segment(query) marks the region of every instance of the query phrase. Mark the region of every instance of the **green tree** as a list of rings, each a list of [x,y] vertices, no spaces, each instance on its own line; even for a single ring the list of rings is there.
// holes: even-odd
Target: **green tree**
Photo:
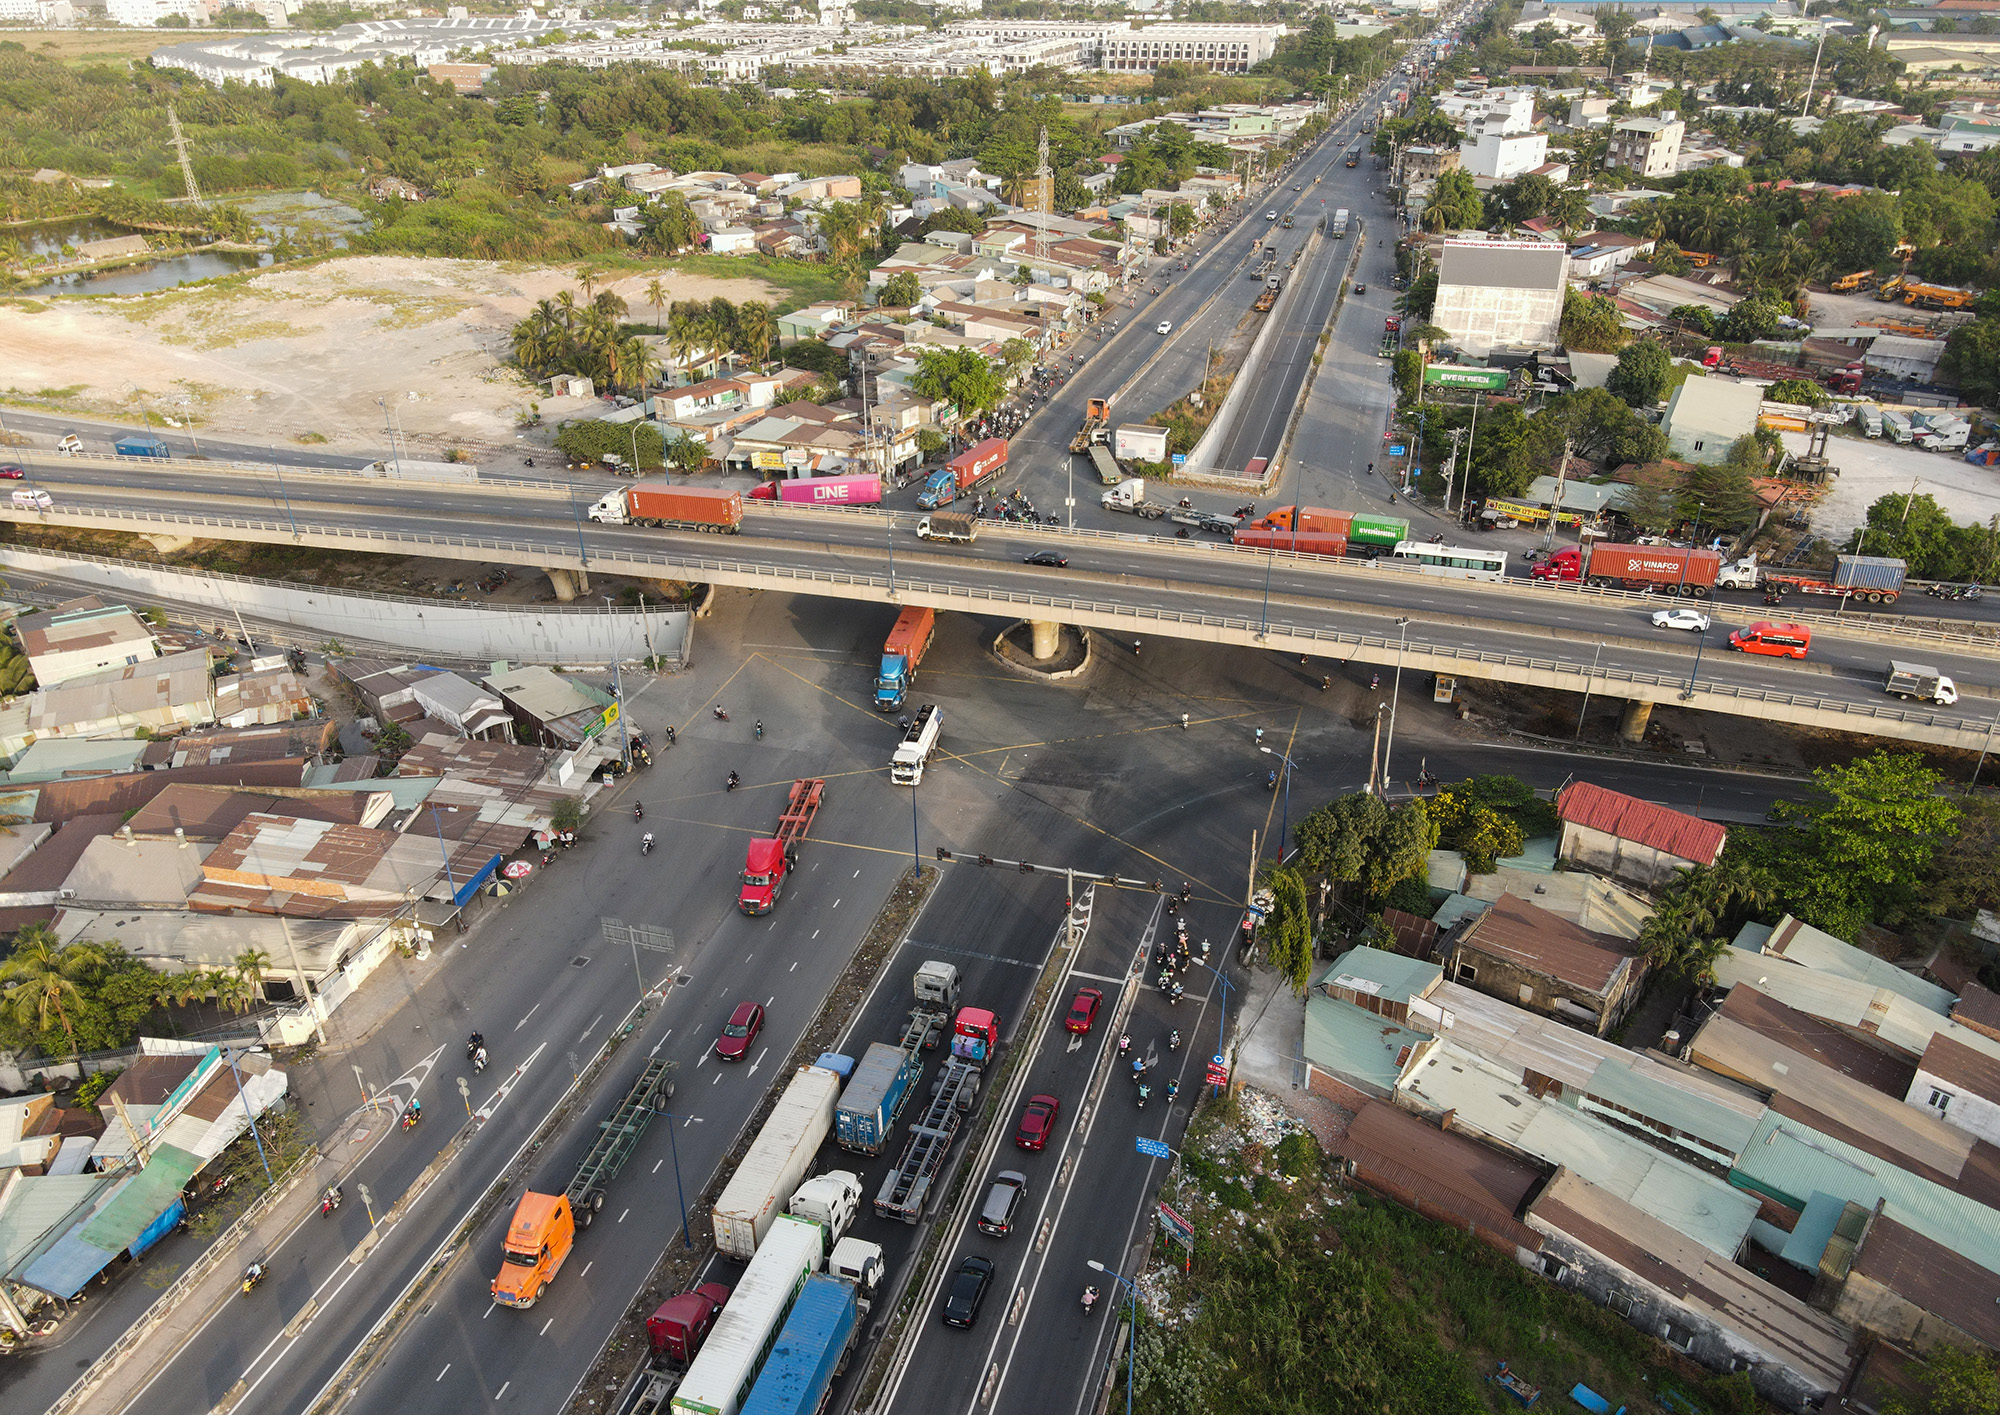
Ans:
[[[1263,873],[1263,883],[1273,893],[1274,911],[1261,925],[1271,963],[1290,984],[1295,994],[1302,996],[1309,984],[1314,950],[1308,899],[1303,878],[1294,869],[1271,867]]]
[[[640,470],[664,467],[664,438],[659,424],[643,421],[627,424],[615,424],[593,419],[565,423],[559,427],[554,440],[556,449],[571,461],[601,464],[607,454],[619,457],[622,461],[632,462],[636,445],[637,465]]]
[[[1430,232],[1482,229],[1485,221],[1483,201],[1469,173],[1458,168],[1439,175],[1420,219],[1421,228]]]
[[[1721,339],[1731,343],[1748,343],[1768,338],[1778,329],[1778,320],[1790,314],[1790,308],[1784,301],[1766,296],[1751,296],[1738,302],[1722,320],[1719,332]]]
[[[1805,801],[1779,801],[1773,809],[1778,820],[1795,824],[1803,841],[1805,866],[1814,879],[1818,919],[1795,907],[1793,911],[1817,926],[1851,939],[1862,922],[1872,919],[1891,924],[1903,918],[1917,898],[1935,852],[1959,829],[1959,808],[1936,793],[1944,779],[1916,754],[1879,751],[1844,765],[1815,770],[1816,792]]]
[[[86,943],[61,944],[45,925],[35,924],[21,931],[12,953],[0,966],[0,993],[15,1025],[32,1033],[47,1033],[58,1027],[67,1039],[72,1058],[80,1053],[74,1017],[85,1008],[84,983],[103,965],[105,955],[94,945]]]
[[[1660,401],[1672,366],[1671,357],[1663,345],[1646,338],[1630,344],[1620,351],[1617,364],[1606,377],[1606,388],[1632,407],[1649,407]]]
[[[1820,406],[1827,401],[1827,395],[1819,384],[1809,379],[1784,379],[1773,382],[1766,390],[1765,397],[1769,402],[1816,407]]]
[[[685,474],[691,474],[700,471],[708,457],[708,445],[689,431],[683,431],[666,446],[665,459],[677,470]]]
[[[1991,1352],[1964,1348],[1948,1341],[1940,1341],[1931,1348],[1922,1361],[1909,1370],[1918,1392],[1914,1399],[1897,1392],[1885,1398],[1881,1405],[1883,1415],[1995,1415],[2000,1412],[2000,1375]]]
[[[1570,350],[1607,353],[1617,351],[1628,339],[1617,306],[1607,298],[1566,290],[1559,334],[1562,342]]]
[[[1841,275],[1877,268],[1887,262],[1895,245],[1902,237],[1902,224],[1897,215],[1897,199],[1886,193],[1859,193],[1832,203],[1833,210],[1820,237],[1831,268]]]
[[[924,292],[920,281],[914,272],[904,271],[891,276],[884,284],[881,294],[881,305],[891,308],[911,308],[922,300]]]
[[[922,349],[918,357],[918,370],[911,380],[912,387],[924,397],[951,402],[966,414],[989,411],[1005,398],[1006,385],[998,370],[978,351],[970,349]]]
[[[1711,309],[1703,305],[1686,305],[1672,308],[1670,317],[1685,328],[1703,337],[1714,338],[1719,330],[1719,323]]]
[[[2000,392],[2000,319],[1984,317],[1955,328],[1948,334],[1945,352],[1940,362],[1941,370],[1957,380],[1962,393],[1984,406],[1992,406]]]

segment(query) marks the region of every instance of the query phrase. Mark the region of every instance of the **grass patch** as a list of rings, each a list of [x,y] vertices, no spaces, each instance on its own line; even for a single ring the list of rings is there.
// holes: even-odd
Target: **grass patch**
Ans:
[[[68,66],[85,67],[109,60],[143,60],[165,44],[175,42],[174,36],[188,37],[187,31],[135,31],[88,30],[38,33],[21,37],[17,42],[30,53]],[[203,30],[200,36],[205,39],[219,39],[232,32]],[[266,31],[253,31],[261,36]]]
[[[1200,406],[1195,405],[1193,391],[1154,415],[1151,424],[1169,429],[1168,449],[1170,454],[1191,452],[1222,406],[1237,373],[1232,370],[1208,377],[1199,390]]]
[[[677,272],[709,279],[759,281],[770,287],[774,314],[788,313],[818,302],[842,298],[843,275],[835,268],[822,264],[757,255],[681,255],[669,261],[650,260],[636,255],[616,254],[589,258],[580,269],[595,272],[642,272],[661,276],[663,281]],[[641,299],[631,301],[635,314],[649,309]]]
[[[1616,1405],[1645,1410],[1663,1384],[1687,1391],[1711,1415],[1751,1415],[1763,1409],[1744,1375],[1717,1378],[1590,1301],[1527,1272],[1515,1262],[1461,1232],[1326,1180],[1316,1142],[1300,1130],[1267,1148],[1232,1123],[1228,1107],[1210,1103],[1198,1114],[1168,1201],[1192,1222],[1198,1237],[1189,1274],[1182,1274],[1178,1247],[1143,1279],[1149,1299],[1139,1335],[1135,1409],[1154,1415],[1234,1415],[1238,1412],[1367,1411],[1374,1415],[1518,1415],[1508,1397],[1484,1380],[1501,1358],[1557,1405],[1572,1383],[1584,1381]],[[1246,1107],[1270,1111],[1270,1103],[1250,1095]]]
[[[292,440],[300,444],[317,445],[326,444],[329,440],[325,435],[312,431],[308,431],[295,434]]]

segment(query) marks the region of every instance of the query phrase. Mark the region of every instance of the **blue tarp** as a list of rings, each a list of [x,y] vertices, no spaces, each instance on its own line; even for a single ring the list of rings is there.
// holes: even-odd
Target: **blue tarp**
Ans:
[[[461,908],[471,900],[481,885],[491,878],[501,865],[501,855],[495,854],[463,884],[458,887],[453,897],[453,902]]]
[[[185,1213],[185,1200],[177,1198],[171,1206],[156,1218],[126,1250],[132,1259],[137,1259],[175,1228]]]

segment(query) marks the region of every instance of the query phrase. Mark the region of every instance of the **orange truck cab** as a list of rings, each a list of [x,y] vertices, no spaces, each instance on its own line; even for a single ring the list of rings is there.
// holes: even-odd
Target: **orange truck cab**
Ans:
[[[567,1196],[528,1192],[523,1196],[508,1227],[501,1270],[492,1283],[492,1298],[497,1304],[521,1308],[533,1307],[574,1247],[575,1233],[574,1217]]]

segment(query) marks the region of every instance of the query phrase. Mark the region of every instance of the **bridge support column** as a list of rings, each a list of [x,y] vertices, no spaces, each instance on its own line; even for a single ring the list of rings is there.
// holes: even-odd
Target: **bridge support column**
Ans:
[[[550,579],[558,601],[562,603],[569,603],[575,600],[579,593],[587,593],[587,582],[580,585],[581,573],[559,568],[549,568],[546,572]]]
[[[1061,624],[1051,621],[1030,621],[1032,639],[1031,656],[1037,661],[1045,661],[1057,656],[1061,648]]]
[[[1632,700],[1626,702],[1620,722],[1619,733],[1621,741],[1631,745],[1643,744],[1653,708],[1652,702]]]
[[[161,533],[148,533],[143,536],[159,553],[168,554],[186,549],[194,543],[192,537]]]

